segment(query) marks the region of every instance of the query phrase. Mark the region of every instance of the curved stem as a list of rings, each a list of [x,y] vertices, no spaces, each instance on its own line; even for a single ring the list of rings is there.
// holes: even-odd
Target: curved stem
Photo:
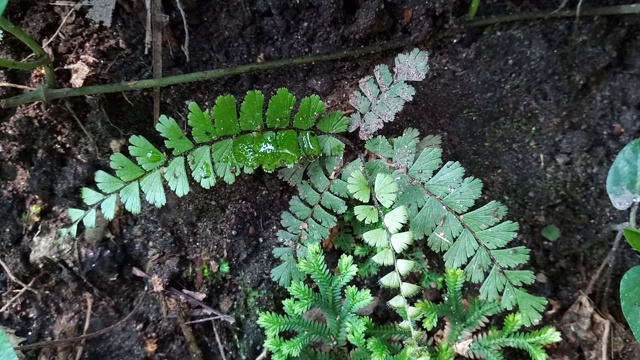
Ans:
[[[0,67],[22,70],[31,70],[41,66],[46,66],[48,59],[41,57],[36,60],[28,62],[21,62],[9,59],[0,58]]]
[[[634,203],[630,212],[629,227],[632,229],[636,229],[636,220],[638,207],[639,203],[635,202]]]
[[[75,88],[51,89],[43,88],[10,98],[0,100],[0,107],[7,108],[37,101],[47,101],[62,98],[128,91],[167,86],[185,83],[215,79],[233,75],[265,70],[294,65],[302,65],[367,55],[400,48],[409,44],[405,42],[396,42],[391,42],[331,53],[318,55],[312,55],[290,59],[284,59],[261,63],[244,65],[226,69],[218,69],[154,79],[143,80]]]
[[[467,22],[467,27],[477,27],[529,20],[549,19],[558,18],[577,17],[578,13],[577,10],[563,10],[561,11],[551,12],[529,13],[496,16],[485,18],[481,18]],[[614,6],[589,8],[580,10],[579,16],[604,16],[619,15],[640,14],[640,3],[635,4]]]
[[[14,62],[16,61],[1,59],[0,66],[4,66],[10,68],[28,70],[41,66],[43,66],[45,71],[45,85],[50,88],[54,88],[56,83],[55,76],[50,57],[40,45],[36,41],[20,28],[14,25],[5,18],[0,16],[0,28],[13,35],[30,48],[40,59],[27,63]],[[30,64],[26,68],[16,64]],[[5,66],[5,64],[10,64],[14,66]],[[37,62],[38,65],[34,66]]]

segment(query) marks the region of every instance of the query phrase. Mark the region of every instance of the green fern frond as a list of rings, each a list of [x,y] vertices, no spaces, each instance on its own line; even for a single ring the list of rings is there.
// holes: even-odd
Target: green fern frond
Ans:
[[[283,305],[286,315],[279,315],[269,312],[260,312],[258,324],[263,327],[267,336],[266,346],[274,355],[284,359],[300,355],[302,348],[307,348],[313,343],[318,343],[336,351],[348,343],[358,347],[363,347],[367,340],[366,332],[370,327],[370,319],[356,314],[360,310],[372,303],[373,298],[369,290],[361,290],[353,286],[347,286],[357,273],[357,267],[353,262],[353,258],[343,254],[338,261],[336,273],[329,272],[320,244],[309,245],[307,256],[298,260],[297,266],[299,270],[310,278],[315,285],[315,289],[301,282],[294,283],[287,288],[292,297],[283,301]],[[312,309],[318,309],[322,314],[322,320],[318,319],[318,315],[307,317],[307,313]],[[281,334],[291,332],[296,334],[292,338],[284,340]],[[313,351],[321,353],[322,346]]]
[[[239,115],[235,97],[230,95],[218,96],[211,112],[202,110],[195,102],[189,105],[189,124],[193,141],[188,138],[174,119],[162,115],[155,128],[165,140],[164,145],[172,153],[169,157],[142,136],[134,135],[130,137],[129,153],[135,162],[120,153],[113,154],[110,159],[110,165],[116,176],[100,170],[96,172],[95,181],[99,191],[83,188],[83,200],[90,208],[83,213],[75,212],[71,226],[66,233],[75,237],[80,220],[89,227],[95,224],[96,208],[100,209],[107,220],[115,218],[117,199],[121,202],[127,211],[136,214],[142,210],[141,195],[152,205],[159,207],[166,205],[166,186],[180,198],[190,192],[189,175],[204,188],[215,186],[217,177],[230,185],[241,172],[250,173],[259,167],[269,172],[281,167],[291,167],[304,158],[315,158],[321,155],[341,155],[345,145],[331,134],[347,131],[348,119],[340,112],[326,113],[325,106],[317,95],[303,98],[294,116],[295,97],[286,89],[281,89],[270,99],[264,120],[264,95],[259,91],[248,91],[241,105]],[[315,221],[319,221],[325,228],[335,222],[335,218],[318,210],[314,213]],[[341,208],[345,205],[332,202],[326,206]],[[323,231],[316,236],[323,237]]]

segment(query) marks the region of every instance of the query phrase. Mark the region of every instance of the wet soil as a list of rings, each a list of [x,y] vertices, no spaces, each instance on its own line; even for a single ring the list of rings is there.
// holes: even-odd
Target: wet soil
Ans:
[[[543,322],[562,326],[562,319],[608,253],[615,234],[607,229],[628,216],[612,208],[605,190],[606,174],[617,152],[640,131],[640,17],[632,16],[531,21],[473,29],[464,28],[465,2],[401,0],[268,0],[219,2],[182,0],[189,31],[189,60],[180,48],[185,35],[181,14],[173,1],[162,1],[168,20],[164,33],[164,76],[334,51],[392,41],[427,49],[431,54],[429,79],[416,85],[417,97],[383,134],[399,135],[405,127],[416,127],[421,133],[442,135],[446,159],[460,161],[470,174],[484,181],[486,201],[496,199],[505,203],[521,226],[518,242],[532,249],[532,267],[540,276],[532,291],[551,300]],[[133,133],[158,140],[153,131],[151,90],[0,109],[0,257],[15,276],[32,285],[39,295],[27,292],[0,315],[0,323],[30,343],[74,336],[83,333],[88,295],[94,300],[88,333],[116,324],[142,302],[132,318],[116,330],[85,342],[82,359],[189,359],[189,344],[181,328],[180,305],[152,293],[142,298],[150,283],[132,274],[134,266],[158,277],[166,288],[186,289],[206,295],[205,305],[234,317],[235,324],[219,321],[191,325],[194,341],[206,359],[222,359],[220,345],[227,359],[255,359],[262,351],[262,333],[255,323],[258,310],[276,309],[283,293],[269,278],[280,215],[295,191],[272,174],[260,172],[207,191],[195,187],[186,199],[170,198],[162,210],[146,206],[141,216],[122,215],[97,238],[87,235],[76,243],[54,243],[54,231],[65,223],[64,209],[81,206],[80,187],[91,186],[94,170],[108,168],[108,156]],[[118,0],[110,29],[87,19],[83,9],[72,13],[60,27],[71,8],[38,1],[12,1],[5,15],[42,43],[54,37],[47,49],[52,55],[61,86],[70,86],[73,65],[83,62],[90,70],[84,85],[151,78],[151,55],[145,55],[144,1]],[[333,109],[347,109],[346,99],[361,77],[370,73],[376,63],[390,63],[397,52],[389,51],[363,58],[287,68],[168,88],[162,91],[161,111],[185,124],[187,102],[194,100],[208,107],[219,94],[241,95],[251,88],[269,94],[284,86],[300,97],[318,92]],[[616,322],[611,359],[640,359],[620,311],[616,285],[624,272],[640,262],[626,243],[591,297],[598,309]],[[550,0],[533,6],[529,1],[484,1],[478,15],[555,10],[560,4]],[[565,342],[550,351],[556,359],[586,359],[594,344],[565,333]],[[76,344],[24,352],[29,359],[66,359],[75,356]],[[16,71],[0,71],[0,81],[36,86],[42,74]],[[5,35],[0,55],[21,59],[30,53],[16,41]],[[21,288],[0,271],[0,303],[6,303]],[[541,229],[548,225],[558,226],[562,235],[555,243],[542,238]],[[34,219],[23,219],[35,203],[43,209]],[[20,93],[19,89],[0,87],[1,98]],[[224,260],[231,265],[228,275],[214,271]],[[589,6],[622,4],[618,1],[592,1]],[[578,2],[569,0],[565,6],[572,9]]]

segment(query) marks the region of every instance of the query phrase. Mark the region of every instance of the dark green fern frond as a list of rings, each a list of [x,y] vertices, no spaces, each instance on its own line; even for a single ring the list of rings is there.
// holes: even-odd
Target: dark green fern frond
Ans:
[[[202,110],[195,102],[189,105],[189,124],[193,141],[188,138],[174,119],[162,115],[155,129],[166,139],[164,145],[171,153],[166,155],[142,136],[134,135],[129,139],[129,152],[135,162],[120,153],[113,154],[110,159],[110,165],[115,175],[99,170],[94,177],[99,191],[84,188],[81,197],[90,210],[71,209],[69,214],[73,223],[66,233],[75,237],[80,220],[90,228],[95,222],[96,210],[100,209],[106,220],[114,219],[118,200],[124,205],[125,209],[134,214],[140,213],[142,207],[141,198],[143,193],[146,201],[158,207],[166,204],[166,186],[180,198],[190,192],[190,175],[196,183],[207,189],[215,185],[218,179],[231,184],[241,172],[250,173],[260,166],[269,173],[280,167],[291,167],[304,158],[315,158],[321,155],[338,155],[344,150],[344,144],[330,134],[347,131],[348,119],[339,112],[327,113],[323,102],[315,95],[304,98],[294,115],[295,98],[287,89],[280,89],[269,101],[265,121],[264,110],[265,96],[259,91],[249,91],[242,102],[239,114],[235,98],[230,95],[218,97],[211,112]],[[328,216],[319,219],[320,223],[334,220]]]

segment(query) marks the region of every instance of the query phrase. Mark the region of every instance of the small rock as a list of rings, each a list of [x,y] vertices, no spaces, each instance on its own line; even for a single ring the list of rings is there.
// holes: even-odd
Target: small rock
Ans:
[[[318,76],[310,78],[307,82],[307,86],[318,94],[322,97],[328,96],[334,87],[334,83],[332,79],[329,75],[321,75],[323,76]]]
[[[560,149],[562,153],[576,153],[583,152],[587,150],[591,147],[593,140],[590,134],[585,131],[581,130],[577,130],[575,131],[571,131],[565,134],[560,143]]]
[[[555,158],[556,162],[561,166],[562,166],[570,162],[571,159],[570,159],[568,155],[564,154],[559,154],[555,156]]]

